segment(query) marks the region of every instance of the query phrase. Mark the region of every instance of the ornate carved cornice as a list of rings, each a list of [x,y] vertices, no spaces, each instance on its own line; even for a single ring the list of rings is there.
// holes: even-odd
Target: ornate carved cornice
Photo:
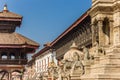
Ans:
[[[120,11],[120,3],[116,3],[113,5],[113,9],[115,13],[116,12]]]
[[[93,17],[97,15],[98,14],[113,14],[113,7],[109,6],[98,6],[94,8],[90,8],[92,9],[88,12],[91,17]]]
[[[113,4],[114,0],[92,0],[92,7],[97,7],[95,6],[101,5],[106,6],[107,5],[111,6]]]

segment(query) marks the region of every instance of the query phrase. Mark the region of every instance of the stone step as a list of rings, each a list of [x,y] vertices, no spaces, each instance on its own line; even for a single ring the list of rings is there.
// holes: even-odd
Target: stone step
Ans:
[[[113,73],[101,74],[95,74],[91,73],[91,74],[81,76],[81,80],[120,80],[120,73],[112,74]]]
[[[108,56],[100,57],[99,60],[99,64],[112,64],[110,65],[115,64],[116,64],[120,65],[120,56],[112,55],[106,55]]]
[[[81,80],[80,77],[81,76],[70,76],[70,80]]]
[[[103,65],[101,64],[98,64],[91,66],[91,70],[90,73],[96,73],[94,74],[99,73],[116,73],[114,74],[119,73],[120,73],[120,65],[111,65],[107,64]]]
[[[105,64],[120,64],[120,53],[116,52],[117,53],[111,52],[110,53],[106,53],[106,55],[101,55],[103,56],[99,55],[95,56],[95,60],[94,61],[96,65],[96,63]]]

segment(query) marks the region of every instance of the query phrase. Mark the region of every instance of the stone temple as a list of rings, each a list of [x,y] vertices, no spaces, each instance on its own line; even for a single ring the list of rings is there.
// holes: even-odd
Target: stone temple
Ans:
[[[51,47],[55,49],[56,51],[56,57],[59,61],[59,65],[49,67],[49,76],[48,80],[120,80],[120,0],[92,0],[92,7],[79,19],[74,23],[64,32],[56,39],[51,43]],[[89,22],[91,23],[89,25],[85,25]],[[71,43],[73,45],[70,47]],[[89,16],[89,18],[87,17],[85,16]],[[89,19],[88,21],[85,19]],[[86,23],[83,22],[86,21]],[[77,45],[75,44],[76,42],[77,44]],[[81,30],[78,29],[80,28]],[[88,42],[89,39],[89,44]],[[72,31],[73,29],[73,33]]]

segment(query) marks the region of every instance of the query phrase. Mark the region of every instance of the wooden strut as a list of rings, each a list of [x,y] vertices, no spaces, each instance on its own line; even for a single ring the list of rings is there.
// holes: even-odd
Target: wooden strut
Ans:
[[[6,72],[3,72],[3,74],[0,79],[1,80],[3,80],[4,76],[5,76]]]

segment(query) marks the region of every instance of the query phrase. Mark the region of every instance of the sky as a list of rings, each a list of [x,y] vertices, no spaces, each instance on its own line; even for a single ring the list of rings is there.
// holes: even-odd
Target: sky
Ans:
[[[7,4],[9,12],[10,11],[19,14],[23,16],[23,19],[22,24],[20,28],[17,28],[16,32],[17,32],[39,43],[41,47],[39,48],[44,48],[41,46],[47,42],[51,42],[56,38],[64,31],[74,22],[85,12],[91,7],[91,0],[0,0],[0,11],[4,10],[3,9],[4,4]]]

